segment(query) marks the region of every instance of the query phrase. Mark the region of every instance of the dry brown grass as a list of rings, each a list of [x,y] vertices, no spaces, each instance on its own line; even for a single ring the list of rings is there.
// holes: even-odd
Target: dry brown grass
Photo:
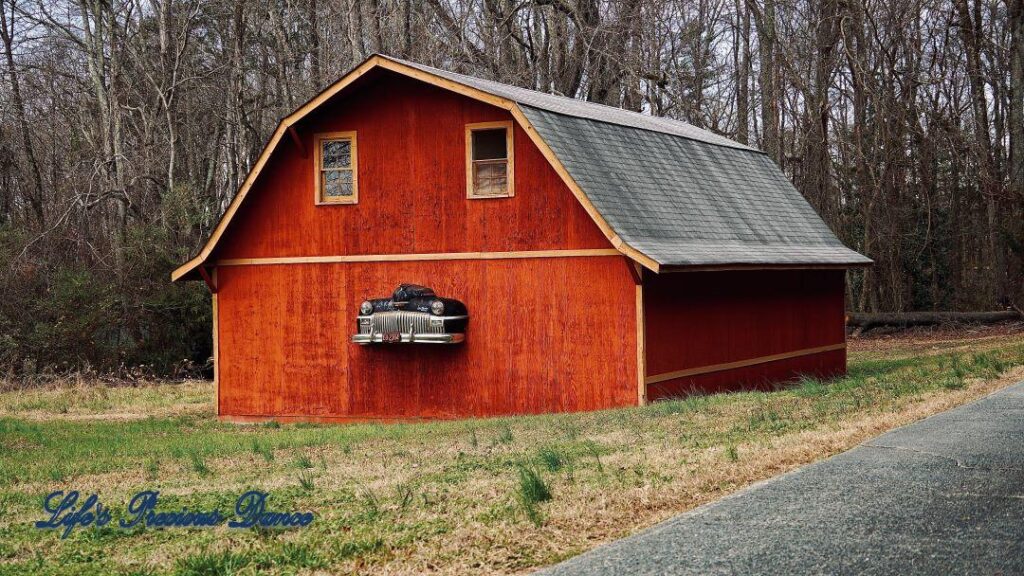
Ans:
[[[1005,322],[999,324],[970,326],[956,325],[948,326],[942,325],[884,332],[870,332],[859,337],[848,337],[848,349],[852,358],[875,357],[894,357],[925,353],[934,354],[957,350],[967,350],[978,351],[1018,341],[1024,334],[1024,322]]]
[[[98,391],[87,385],[0,395],[0,447],[15,457],[0,470],[0,499],[10,513],[0,516],[0,571],[28,568],[38,552],[54,561],[31,570],[36,573],[100,573],[144,569],[159,573],[214,573],[237,561],[241,573],[514,574],[526,572],[636,531],[760,481],[842,451],[884,431],[980,397],[1024,377],[1024,336],[1009,334],[970,345],[956,338],[952,350],[914,341],[884,349],[853,351],[851,378],[831,383],[809,382],[791,390],[706,397],[598,413],[400,425],[311,426],[236,426],[215,422],[210,407],[212,388],[197,382]],[[269,491],[283,509],[314,509],[318,518],[311,528],[270,535],[227,531],[150,530],[95,540],[81,531],[65,542],[26,527],[38,516],[38,496],[68,486],[99,495],[118,508],[139,489],[154,488],[197,509],[235,497],[251,486]],[[554,497],[535,506],[533,521],[518,493],[518,468],[535,469]],[[306,475],[315,485],[309,492],[299,487],[298,475]],[[196,456],[211,472],[205,476],[194,469]]]
[[[0,395],[0,417],[14,417],[43,421],[58,419],[67,420],[135,420],[153,417],[165,418],[183,415],[214,415],[211,399],[214,391],[212,381],[190,380],[170,383],[156,380],[134,382],[129,385],[110,385],[102,381],[75,377],[50,381],[45,384],[21,388],[9,385]]]

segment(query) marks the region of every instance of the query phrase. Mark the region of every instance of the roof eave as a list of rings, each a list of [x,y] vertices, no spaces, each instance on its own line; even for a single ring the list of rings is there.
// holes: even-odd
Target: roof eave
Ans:
[[[661,273],[720,271],[756,270],[843,270],[857,268],[867,268],[873,266],[873,261],[866,262],[824,263],[730,263],[683,265],[662,265],[660,269]]]
[[[197,280],[201,280],[201,277],[198,273],[198,267],[203,264],[204,260],[200,256],[196,256],[175,269],[171,274],[171,282]]]

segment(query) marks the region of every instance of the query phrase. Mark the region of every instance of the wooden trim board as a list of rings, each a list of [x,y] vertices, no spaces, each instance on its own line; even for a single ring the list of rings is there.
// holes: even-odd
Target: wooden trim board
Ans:
[[[357,133],[353,131],[338,131],[336,132],[316,133],[313,138],[314,160],[314,204],[319,205],[351,205],[358,204],[359,189],[358,184],[358,164]],[[350,144],[350,167],[347,171],[352,173],[352,195],[348,197],[340,197],[333,199],[325,199],[322,194],[321,187],[321,181],[324,170],[322,166],[322,148],[321,143],[326,140],[348,140]],[[342,172],[346,169],[337,169]],[[289,126],[290,131],[294,130]]]
[[[292,264],[335,263],[370,262],[398,262],[460,260],[485,260],[549,258],[596,257],[621,256],[620,252],[613,249],[580,249],[572,250],[521,251],[515,252],[470,252],[448,253],[390,254],[343,255],[333,256],[280,257],[223,259],[216,262],[218,266],[271,265]]]
[[[645,322],[645,314],[643,302],[643,282],[638,282],[635,287],[636,293],[636,337],[637,365],[638,405],[643,406],[648,403],[647,391],[646,368],[646,345]]]
[[[219,331],[218,296],[217,292],[212,292],[212,348],[214,377],[215,395],[215,406],[218,417],[221,413],[219,400],[220,398],[219,390],[220,386],[219,371]],[[215,267],[212,272],[212,277],[215,285],[217,280],[217,268]]]
[[[417,423],[461,419],[466,419],[465,415],[409,416],[396,416],[386,417],[361,415],[357,416],[336,415],[326,416],[291,414],[272,415],[247,414],[243,415],[218,415],[218,422],[243,425],[252,425],[270,422],[287,423],[349,424],[368,423]]]
[[[515,169],[514,152],[513,121],[497,121],[495,122],[487,122],[466,124],[465,130],[466,180],[467,185],[466,192],[466,199],[510,198],[515,196],[514,173]],[[472,133],[478,130],[504,128],[506,132],[506,193],[501,195],[479,195],[475,192],[473,173],[474,161],[472,156],[473,150]]]
[[[674,379],[746,367],[776,361],[844,349],[846,345],[845,340],[843,343],[804,349],[783,353],[726,363],[704,366],[659,374],[647,377],[645,381],[647,385]]]

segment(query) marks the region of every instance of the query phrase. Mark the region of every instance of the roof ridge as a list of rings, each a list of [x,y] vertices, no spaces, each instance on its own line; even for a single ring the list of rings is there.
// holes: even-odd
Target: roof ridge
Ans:
[[[607,117],[584,116],[564,110],[557,110],[521,101],[515,98],[508,98],[522,105],[543,109],[549,112],[571,117],[584,118],[594,121],[637,129],[668,134],[707,144],[764,154],[762,150],[736,141],[725,136],[697,126],[683,120],[666,116],[658,116],[601,103],[514,85],[449,70],[376,52],[374,55],[427,72],[466,79],[471,82],[459,82],[469,87],[480,89],[475,83],[489,83],[505,89],[528,92],[543,99],[556,99],[578,106],[606,111],[610,115],[627,115],[643,123],[666,123],[684,131],[694,131],[707,136],[704,138],[657,129],[652,126],[640,126],[630,123],[617,122]],[[494,94],[498,96],[509,97],[508,95]]]
[[[598,105],[638,115],[651,119],[664,120],[685,124],[685,126],[696,130],[700,130],[727,140],[732,144],[711,141],[671,132],[646,127],[620,123],[604,119],[585,117],[561,111],[549,109],[523,103],[518,103],[523,107],[540,110],[546,113],[611,125],[621,128],[645,131],[683,139],[701,144],[761,155],[768,155],[763,150],[731,140],[726,137],[681,121],[666,117],[650,116],[639,113],[602,104],[592,103],[587,101],[571,99],[581,103]]]

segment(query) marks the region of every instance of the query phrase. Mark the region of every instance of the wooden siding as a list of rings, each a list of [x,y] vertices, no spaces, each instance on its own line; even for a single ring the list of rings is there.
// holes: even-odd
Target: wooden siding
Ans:
[[[844,313],[844,272],[832,270],[780,270],[776,271],[747,271],[644,274],[644,289],[646,368],[647,380],[677,371],[707,367],[844,344],[845,340]],[[692,391],[711,392],[761,386],[807,374],[826,377],[845,373],[846,351],[840,348],[741,367],[649,383],[647,393],[650,400],[683,395]]]
[[[587,410],[637,404],[635,357],[635,287],[620,256],[503,260],[302,264],[222,267],[218,269],[219,411],[225,417],[282,416],[318,419],[433,418]],[[402,281],[432,285],[439,294],[459,298],[467,304],[471,317],[466,343],[454,346],[402,345],[364,347],[350,343],[359,303],[367,297],[385,296]]]
[[[296,126],[307,155],[290,141],[282,144],[271,158],[215,253],[215,258],[249,258],[365,254],[393,254],[447,252],[491,252],[532,250],[607,248],[613,247],[520,126],[515,127],[514,141],[516,196],[466,201],[465,152],[465,125],[471,123],[513,120],[505,110],[420,82],[380,70],[349,95],[324,105]],[[317,207],[313,202],[314,132],[357,131],[359,140],[359,204]]]

